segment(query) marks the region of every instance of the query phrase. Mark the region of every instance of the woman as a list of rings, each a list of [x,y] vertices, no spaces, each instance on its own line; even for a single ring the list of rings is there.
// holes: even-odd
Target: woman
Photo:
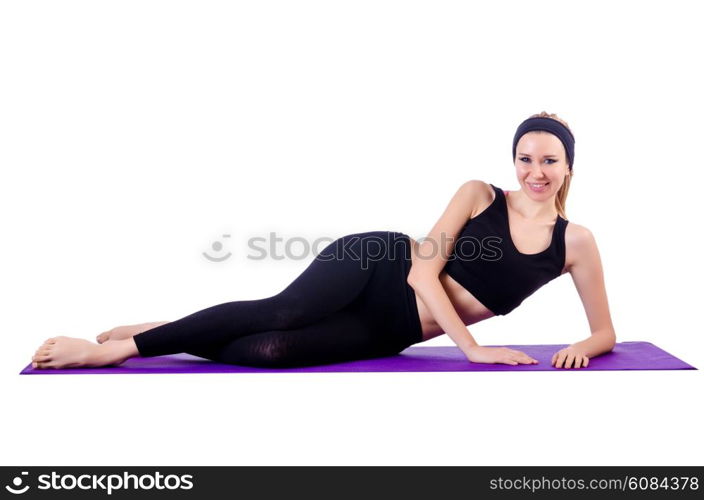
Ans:
[[[32,357],[34,368],[63,368],[114,365],[134,356],[153,356],[184,352],[221,362],[266,367],[296,367],[394,355],[409,346],[447,333],[470,361],[480,363],[529,364],[538,362],[527,354],[509,348],[479,346],[465,326],[496,315],[506,315],[543,285],[569,271],[587,313],[592,336],[554,353],[551,362],[556,368],[586,368],[590,358],[612,350],[616,340],[607,301],[600,258],[594,237],[587,228],[567,221],[564,209],[574,162],[574,138],[566,122],[544,111],[523,121],[514,135],[513,156],[520,190],[507,192],[478,180],[467,181],[459,188],[426,239],[421,244],[402,232],[374,231],[346,235],[330,243],[296,279],[280,293],[267,298],[223,303],[197,312],[173,322],[160,322],[118,327],[97,336],[98,345],[83,339],[60,336],[48,339]]]

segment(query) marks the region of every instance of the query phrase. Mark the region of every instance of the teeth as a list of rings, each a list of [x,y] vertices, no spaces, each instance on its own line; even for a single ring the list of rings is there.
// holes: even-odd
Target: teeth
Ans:
[[[534,187],[542,187],[546,185],[547,184],[532,184],[530,183],[528,184]]]

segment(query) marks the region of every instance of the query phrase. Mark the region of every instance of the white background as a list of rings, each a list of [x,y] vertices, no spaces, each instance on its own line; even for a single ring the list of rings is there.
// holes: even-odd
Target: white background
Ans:
[[[698,368],[704,367],[701,294],[702,77],[699,52],[704,36],[692,2],[558,2],[276,1],[3,2],[0,8],[0,108],[2,346],[0,360],[3,405],[0,464],[13,465],[702,465],[701,371],[614,371],[395,373],[19,376],[38,346],[52,335],[90,338],[117,325],[176,319],[219,302],[266,297],[284,288],[314,257],[252,260],[245,241],[255,236],[330,238],[367,230],[394,230],[425,237],[462,181],[478,178],[509,190],[518,189],[510,151],[514,130],[522,120],[545,109],[567,120],[576,137],[575,174],[567,205],[567,218],[592,230],[598,242],[618,341],[649,341]],[[565,275],[542,288],[514,312],[469,327],[482,344],[572,343],[589,336],[588,322],[570,275]],[[217,265],[200,255],[215,241],[222,240],[234,256]],[[446,335],[422,345],[455,345]]]

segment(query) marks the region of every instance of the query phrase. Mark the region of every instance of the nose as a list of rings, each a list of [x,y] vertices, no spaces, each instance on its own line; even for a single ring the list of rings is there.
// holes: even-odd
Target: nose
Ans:
[[[540,165],[536,165],[534,164],[531,168],[531,177],[536,180],[540,180],[544,178],[545,178],[545,176],[542,171],[542,169]]]

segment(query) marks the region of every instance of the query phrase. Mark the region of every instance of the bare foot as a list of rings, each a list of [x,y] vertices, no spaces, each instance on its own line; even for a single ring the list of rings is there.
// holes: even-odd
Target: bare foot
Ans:
[[[127,359],[138,354],[136,346],[132,340],[115,341],[102,345],[96,344],[84,339],[58,336],[46,340],[37,350],[32,358],[32,366],[39,369],[50,368],[70,368],[106,366],[121,363]]]
[[[100,334],[96,338],[97,342],[101,344],[108,341],[129,339],[138,334],[169,322],[151,322],[139,324],[123,326],[119,326]]]

